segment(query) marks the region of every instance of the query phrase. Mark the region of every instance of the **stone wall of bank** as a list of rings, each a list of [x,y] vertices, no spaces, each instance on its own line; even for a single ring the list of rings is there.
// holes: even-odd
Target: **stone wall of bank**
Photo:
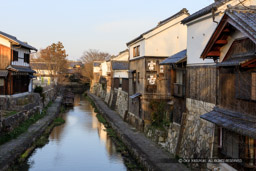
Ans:
[[[215,128],[214,124],[200,118],[201,115],[211,111],[215,105],[213,104],[200,101],[187,98],[186,102],[187,108],[187,113],[185,117],[184,129],[182,137],[180,149],[179,156],[183,158],[207,158],[212,157],[213,146],[214,140],[214,132]]]
[[[117,88],[112,89],[109,91],[104,90],[102,85],[99,83],[95,83],[91,89],[91,93],[92,93],[104,100],[104,101],[111,109],[116,110],[119,115],[124,119],[126,117],[128,109],[128,93],[122,90],[122,88],[115,89]]]

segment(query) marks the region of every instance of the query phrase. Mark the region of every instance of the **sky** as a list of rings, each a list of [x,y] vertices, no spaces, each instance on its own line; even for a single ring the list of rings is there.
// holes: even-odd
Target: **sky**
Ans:
[[[39,0],[0,0],[1,14],[0,30],[17,37],[19,39],[27,42],[39,50],[59,41],[63,43],[68,55],[68,59],[73,60],[78,60],[82,55],[85,50],[94,49],[110,53],[112,55],[116,55],[127,48],[126,43],[140,35],[142,33],[156,26],[158,22],[167,18],[178,12],[183,8],[187,8],[190,15],[215,1],[213,0],[125,0]]]

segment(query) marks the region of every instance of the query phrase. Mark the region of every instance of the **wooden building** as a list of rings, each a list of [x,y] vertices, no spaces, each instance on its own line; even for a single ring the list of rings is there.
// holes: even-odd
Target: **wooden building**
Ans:
[[[217,71],[218,79],[216,92],[217,96],[216,108],[200,117],[215,124],[214,157],[221,158],[239,158],[243,160],[243,163],[231,164],[238,169],[242,168],[251,169],[256,169],[256,36],[256,12],[255,14],[256,6],[249,6],[247,7],[239,6],[229,7],[207,44],[201,56],[204,59],[212,59],[217,62]]]
[[[170,84],[169,82],[170,88],[170,92],[173,97],[172,101],[170,102],[172,107],[170,118],[171,121],[177,123],[177,124],[181,124],[182,114],[187,111],[186,110],[186,94],[185,90],[186,76],[186,70],[187,50],[185,49],[169,57],[160,63],[160,65],[166,65],[167,71],[165,72],[170,72]]]
[[[32,91],[32,83],[33,73],[35,73],[35,71],[30,68],[30,55],[31,51],[37,51],[37,49],[31,46],[26,43],[19,40],[15,37],[0,31],[0,95],[9,95],[26,92]]]
[[[156,27],[142,34],[138,37],[127,43],[129,51],[129,92],[128,115],[127,121],[141,130],[146,126],[151,124],[154,116],[151,114],[155,112],[150,107],[152,103],[159,102],[159,103],[163,102],[168,103],[172,99],[169,82],[170,76],[171,73],[166,71],[166,66],[162,65],[159,65],[162,61],[171,55],[175,54],[186,48],[186,36],[187,30],[186,26],[182,25],[181,21],[189,15],[187,9],[182,9],[181,11],[170,17],[162,21],[160,21]]]

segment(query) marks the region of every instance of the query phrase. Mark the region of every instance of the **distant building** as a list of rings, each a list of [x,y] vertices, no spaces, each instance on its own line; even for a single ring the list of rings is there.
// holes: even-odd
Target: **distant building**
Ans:
[[[19,93],[30,92],[32,91],[32,82],[33,74],[36,72],[30,68],[30,55],[31,51],[37,51],[37,49],[33,47],[26,43],[19,40],[15,37],[13,36],[0,31],[0,95],[10,95]]]
[[[52,64],[45,62],[31,62],[30,64],[32,69],[36,71],[36,75],[35,73],[36,79],[34,81],[34,86],[37,85],[44,86],[42,87],[54,84],[57,84],[57,74],[55,70],[54,69],[56,65],[52,63]]]

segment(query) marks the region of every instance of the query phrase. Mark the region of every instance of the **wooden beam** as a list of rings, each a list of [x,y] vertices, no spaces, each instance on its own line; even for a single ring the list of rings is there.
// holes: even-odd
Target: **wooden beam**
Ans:
[[[241,65],[241,67],[249,67],[250,68],[255,67],[256,63],[256,59],[253,59]]]
[[[219,57],[220,55],[220,51],[210,51],[207,55],[207,57]]]
[[[226,28],[221,32],[225,33],[229,33],[230,31],[230,29],[229,28]]]
[[[215,43],[215,44],[220,45],[225,45],[229,42],[226,40],[217,40]]]

